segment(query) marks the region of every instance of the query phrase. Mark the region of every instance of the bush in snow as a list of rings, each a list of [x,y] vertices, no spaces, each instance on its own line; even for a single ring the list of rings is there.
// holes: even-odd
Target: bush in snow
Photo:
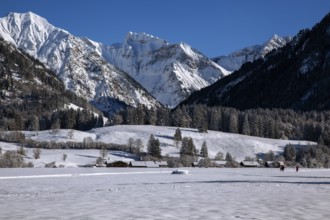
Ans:
[[[96,161],[96,165],[99,166],[104,166],[104,159],[100,157],[98,157]]]
[[[33,152],[34,159],[39,159],[41,154],[41,149],[39,148],[35,148],[34,147]]]
[[[45,164],[45,168],[57,168],[55,161],[52,162],[47,164]]]
[[[22,155],[19,154],[15,151],[6,151],[0,158],[0,167],[3,168],[15,168],[24,167],[24,161]]]
[[[63,157],[62,158],[64,162],[65,162],[67,158],[67,154],[63,154]]]
[[[21,154],[19,155],[26,156],[27,155],[27,151],[22,147],[19,147],[21,148],[17,149],[17,153]]]

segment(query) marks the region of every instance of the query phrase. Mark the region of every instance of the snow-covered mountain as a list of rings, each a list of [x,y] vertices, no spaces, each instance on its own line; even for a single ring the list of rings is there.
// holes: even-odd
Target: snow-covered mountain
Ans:
[[[221,67],[202,54],[185,43],[175,44],[171,44],[157,37],[144,33],[135,33],[129,32],[126,37],[123,43],[105,47],[104,56],[108,61],[129,74],[152,94],[158,101],[167,106],[174,107],[187,97],[194,91],[198,90],[213,83],[222,77],[229,74],[230,72]]]
[[[244,49],[239,50],[232,53],[227,56],[221,56],[211,59],[215,62],[221,66],[229,71],[235,71],[239,69],[242,65],[243,64],[250,61],[253,61],[259,58],[263,58],[266,54],[275,49],[282,47],[287,43],[291,41],[293,39],[290,37],[285,37],[285,38],[275,35],[274,36],[263,44],[261,45],[256,45],[244,48]]]
[[[89,100],[103,111],[114,111],[118,106],[125,105],[135,106],[142,104],[152,108],[160,104],[151,95],[125,72],[110,64],[102,57],[102,45],[87,39],[76,37],[63,29],[57,28],[47,22],[47,20],[31,12],[21,14],[17,13],[9,13],[8,16],[0,19],[0,36],[17,47],[23,50],[32,56],[38,59],[45,64],[52,70],[57,73],[59,78],[65,83],[66,88]]]
[[[53,26],[45,19],[31,12],[26,13],[9,13],[8,16],[0,19],[0,36],[44,63],[51,69],[58,74],[59,78],[64,81],[67,88],[95,103],[102,110],[109,110],[120,103],[134,106],[141,104],[151,107],[158,105],[154,97],[164,105],[174,107],[187,97],[193,92],[211,84],[220,78],[230,73],[196,50],[184,43],[176,44],[171,44],[159,38],[143,33],[128,33],[123,43],[118,43],[110,46],[95,42],[89,39],[73,36],[67,31]],[[137,84],[140,83],[146,90]]]

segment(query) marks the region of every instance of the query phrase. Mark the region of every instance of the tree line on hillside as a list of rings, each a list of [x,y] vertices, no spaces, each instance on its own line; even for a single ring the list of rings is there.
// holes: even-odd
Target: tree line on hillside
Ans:
[[[165,108],[151,109],[141,106],[135,108],[129,107],[125,110],[119,112],[111,118],[111,125],[123,124],[134,125],[149,125],[170,126],[196,128],[203,133],[207,130],[221,131],[225,132],[262,137],[280,139],[294,139],[307,140],[330,146],[330,111],[321,111],[299,112],[288,109],[253,109],[241,111],[234,108],[220,107],[209,107],[205,105],[191,105],[187,106],[183,105],[178,107],[172,111]]]

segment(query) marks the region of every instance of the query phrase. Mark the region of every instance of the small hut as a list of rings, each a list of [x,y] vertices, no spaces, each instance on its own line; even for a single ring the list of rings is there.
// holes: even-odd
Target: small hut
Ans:
[[[225,167],[227,162],[228,161],[222,160],[216,160],[212,162],[212,166],[217,167]]]
[[[139,168],[146,168],[146,164],[145,161],[131,161],[129,164],[130,167]]]
[[[157,162],[155,163],[159,165],[159,167],[168,167],[168,165],[167,161],[159,161],[161,162]]]
[[[243,161],[239,164],[243,167],[260,167],[260,164],[258,162],[254,161]]]

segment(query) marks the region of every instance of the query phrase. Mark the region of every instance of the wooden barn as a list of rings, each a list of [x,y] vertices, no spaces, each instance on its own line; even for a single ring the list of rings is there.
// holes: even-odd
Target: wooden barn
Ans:
[[[128,167],[129,163],[124,161],[114,161],[112,162],[108,162],[106,165],[106,167]]]

